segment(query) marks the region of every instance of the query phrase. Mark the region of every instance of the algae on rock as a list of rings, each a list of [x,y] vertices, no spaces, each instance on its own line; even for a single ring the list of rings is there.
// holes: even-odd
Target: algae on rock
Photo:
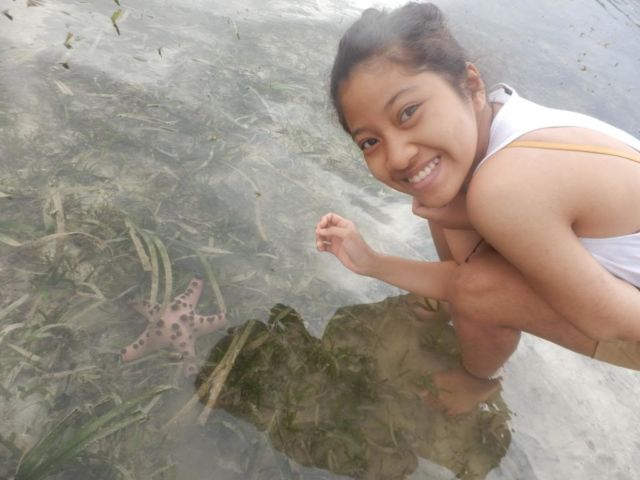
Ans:
[[[315,338],[308,332],[300,315],[292,308],[279,304],[273,306],[268,324],[258,323],[240,353],[217,402],[217,406],[253,422],[258,428],[267,432],[274,446],[301,464],[310,465],[359,478],[403,479],[417,468],[417,458],[421,457],[444,466],[463,479],[481,479],[498,464],[509,445],[508,410],[498,393],[469,414],[449,418],[424,402],[421,392],[435,388],[430,378],[434,373],[459,366],[459,354],[453,330],[442,314],[422,318],[411,296],[391,297],[380,303],[349,306],[338,309],[328,324],[322,339]],[[203,383],[224,355],[234,335],[244,330],[239,326],[215,346],[197,379],[198,386]]]

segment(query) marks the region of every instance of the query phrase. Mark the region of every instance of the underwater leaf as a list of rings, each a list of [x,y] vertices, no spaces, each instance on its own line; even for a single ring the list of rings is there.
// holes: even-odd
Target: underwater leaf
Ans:
[[[37,479],[55,473],[65,463],[76,456],[83,451],[90,445],[99,440],[131,425],[145,420],[148,416],[141,412],[136,412],[111,426],[95,432],[90,432],[85,436],[81,436],[80,440],[74,442],[73,440],[69,443],[69,447],[64,449],[55,456],[50,456],[51,460],[47,463],[41,464],[30,474],[29,479]],[[21,477],[16,476],[16,480]]]
[[[201,252],[198,249],[196,252],[205,270],[206,275],[208,279],[212,286],[213,292],[221,312],[225,313],[227,312],[225,302],[220,289],[212,268],[210,264]]]
[[[0,242],[4,243],[10,246],[17,247],[23,245],[19,242],[5,235],[0,233]]]
[[[31,242],[25,243],[24,246],[28,246],[34,248],[42,246],[46,244],[51,241],[56,241],[61,238],[73,235],[80,235],[88,238],[92,240],[96,243],[98,248],[102,249],[104,247],[104,243],[101,239],[90,234],[78,231],[58,233],[47,235]]]
[[[150,290],[149,303],[153,305],[157,302],[159,287],[159,262],[157,249],[152,237],[145,232],[139,230],[138,232],[142,237],[146,245],[149,252],[149,256],[151,265],[151,285]]]
[[[233,252],[223,249],[212,247],[206,246],[204,246],[197,249],[201,253],[209,255],[224,254],[232,254]]]
[[[122,9],[118,9],[112,14],[111,19],[112,23],[115,25],[117,21],[122,15]]]
[[[153,240],[160,255],[162,262],[165,276],[164,293],[162,304],[162,309],[163,313],[170,302],[173,288],[173,279],[171,261],[165,245],[158,237],[154,236]]]
[[[116,30],[117,34],[120,35],[121,33],[119,27],[117,23],[118,19],[122,16],[122,9],[118,9],[112,14],[111,19],[113,25]]]
[[[240,283],[248,280],[254,277],[258,272],[254,269],[247,272],[242,272],[237,275],[233,276],[230,280],[231,283]]]
[[[9,343],[10,344],[6,344],[15,351],[23,356],[29,361],[36,363],[36,364],[41,362],[42,358],[36,354],[29,351],[17,345],[16,345]]]
[[[69,32],[68,31],[66,38],[64,42],[64,46],[68,49],[72,49],[71,40],[73,39],[74,35],[73,33]]]
[[[198,418],[199,425],[205,425],[208,418],[215,405],[218,398],[234,365],[237,358],[248,339],[256,323],[256,320],[250,320],[244,327],[242,334],[234,337],[228,349],[223,358],[200,388],[199,392],[208,390],[206,406]]]
[[[5,317],[11,312],[19,307],[26,302],[30,295],[30,294],[26,293],[21,297],[17,300],[13,302],[6,307],[4,309],[0,310],[0,320],[1,320]]]
[[[85,287],[93,292],[89,294],[78,291],[78,295],[82,295],[91,296],[95,297],[101,300],[106,300],[104,295],[99,288],[99,287],[92,283],[88,282],[78,282],[76,287]]]
[[[258,257],[270,258],[275,260],[279,260],[279,257],[273,254],[262,252],[258,253],[255,255]]]
[[[236,35],[237,40],[240,40],[240,33],[237,25],[235,21],[230,18],[227,18],[227,23],[231,25],[234,31],[235,37]]]
[[[206,405],[198,418],[198,424],[203,425],[207,422],[209,415],[214,407],[218,397],[222,390],[240,352],[243,348],[256,323],[256,320],[251,320],[245,324],[241,335],[235,335],[223,357],[218,364],[198,388],[197,392],[165,425],[162,430],[165,434],[188,414],[198,403],[203,398],[208,397]]]
[[[59,189],[53,189],[50,197],[54,210],[50,214],[55,219],[56,227],[56,234],[62,234],[66,232],[65,215],[62,194]],[[63,241],[64,237],[61,237],[56,240],[54,262],[58,264],[64,253],[65,245]]]
[[[21,461],[15,476],[15,480],[40,480],[58,471],[65,463],[74,458],[95,442],[131,425],[145,420],[148,415],[139,409],[138,405],[174,387],[168,386],[158,386],[144,393],[126,401],[97,418],[83,425],[68,440],[65,434],[79,418],[80,414],[79,410],[75,409],[56,425],[27,452]],[[124,415],[127,416],[107,425],[113,420]]]
[[[1,343],[5,336],[10,333],[10,332],[25,327],[24,323],[20,322],[21,323],[16,323],[8,325],[7,325],[0,330],[0,343]]]
[[[146,253],[143,246],[141,241],[137,234],[135,225],[129,219],[125,219],[125,223],[129,230],[129,233],[139,258],[142,264],[143,270],[147,271],[151,271],[151,264],[149,258]]]
[[[54,80],[54,82],[59,89],[62,94],[68,96],[73,96],[74,94],[70,88],[67,85],[60,81],[56,80]]]
[[[53,427],[51,431],[40,439],[24,456],[20,462],[15,478],[18,479],[22,478],[26,479],[37,478],[31,476],[32,471],[38,464],[40,459],[44,457],[46,453],[54,450],[56,444],[62,437],[67,426],[71,424],[77,419],[80,414],[79,410],[74,409],[57,424]]]

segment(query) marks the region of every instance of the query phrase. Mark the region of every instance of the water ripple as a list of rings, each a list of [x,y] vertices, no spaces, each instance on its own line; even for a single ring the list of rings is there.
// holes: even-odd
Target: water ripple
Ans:
[[[606,10],[611,7],[621,14],[636,26],[640,27],[640,3],[636,0],[596,0],[596,2],[602,6]]]

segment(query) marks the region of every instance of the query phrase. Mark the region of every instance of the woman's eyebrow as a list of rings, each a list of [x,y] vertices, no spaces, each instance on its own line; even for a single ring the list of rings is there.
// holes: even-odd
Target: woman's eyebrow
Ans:
[[[387,111],[397,100],[401,96],[406,93],[418,87],[414,85],[415,86],[410,86],[402,89],[397,92],[388,99],[383,108],[383,111]],[[360,133],[367,129],[363,127],[364,128],[357,128],[351,132],[351,137],[354,138]]]
[[[406,93],[418,87],[414,85],[415,86],[410,86],[402,89],[394,94],[385,104],[384,109],[385,111],[389,109],[398,98],[405,93]]]

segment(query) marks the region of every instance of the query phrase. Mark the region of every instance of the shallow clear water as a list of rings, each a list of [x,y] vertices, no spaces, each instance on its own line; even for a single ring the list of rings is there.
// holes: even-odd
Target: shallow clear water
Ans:
[[[274,430],[229,409],[214,409],[203,428],[197,422],[201,403],[175,424],[166,425],[194,394],[193,379],[184,378],[179,357],[160,350],[131,363],[121,363],[118,352],[146,329],[145,319],[127,306],[126,298],[147,299],[180,293],[195,273],[204,276],[204,292],[196,310],[207,315],[225,309],[231,326],[243,326],[250,318],[266,322],[277,303],[295,310],[314,339],[328,339],[337,325],[359,325],[358,320],[372,315],[371,326],[394,313],[411,316],[390,299],[370,310],[363,307],[400,294],[390,287],[349,274],[333,259],[315,252],[312,228],[321,214],[332,209],[355,220],[374,246],[399,255],[435,260],[434,248],[421,221],[411,215],[408,201],[375,183],[332,117],[326,94],[331,60],[341,33],[369,2],[336,0],[208,2],[152,0],[139,4],[0,0],[0,231],[0,479],[14,476],[19,458],[75,408],[79,418],[65,421],[50,445],[68,445],[89,424],[105,435],[92,437],[50,472],[62,478],[338,478],[335,451],[318,460],[280,452],[287,439],[274,440]],[[467,423],[447,420],[435,413],[411,415],[413,404],[394,397],[400,389],[380,390],[377,396],[395,402],[356,403],[354,425],[369,431],[367,411],[384,407],[389,444],[369,448],[404,460],[390,463],[395,478],[486,478],[490,479],[633,478],[640,467],[640,415],[636,407],[640,381],[636,373],[594,362],[527,336],[503,372],[502,390],[488,415],[478,411]],[[633,106],[640,97],[639,3],[620,0],[516,2],[470,2],[450,0],[440,2],[458,36],[491,81],[511,83],[524,96],[540,102],[593,114],[640,136],[640,118]],[[310,375],[291,373],[288,388],[302,397],[322,383]],[[223,330],[199,338],[196,352],[201,363],[224,335]],[[368,336],[348,345],[359,355],[376,351]],[[100,427],[90,424],[119,406],[123,411]],[[441,367],[451,359],[435,349],[428,362]],[[150,390],[150,397],[125,410],[127,400]],[[490,439],[507,424],[511,438]],[[386,366],[399,361],[389,347]],[[141,250],[157,262],[146,267]],[[138,404],[144,406],[146,417],[135,417]],[[174,388],[153,395],[159,384]],[[486,445],[507,447],[486,453]],[[400,6],[400,0],[375,3]]]

